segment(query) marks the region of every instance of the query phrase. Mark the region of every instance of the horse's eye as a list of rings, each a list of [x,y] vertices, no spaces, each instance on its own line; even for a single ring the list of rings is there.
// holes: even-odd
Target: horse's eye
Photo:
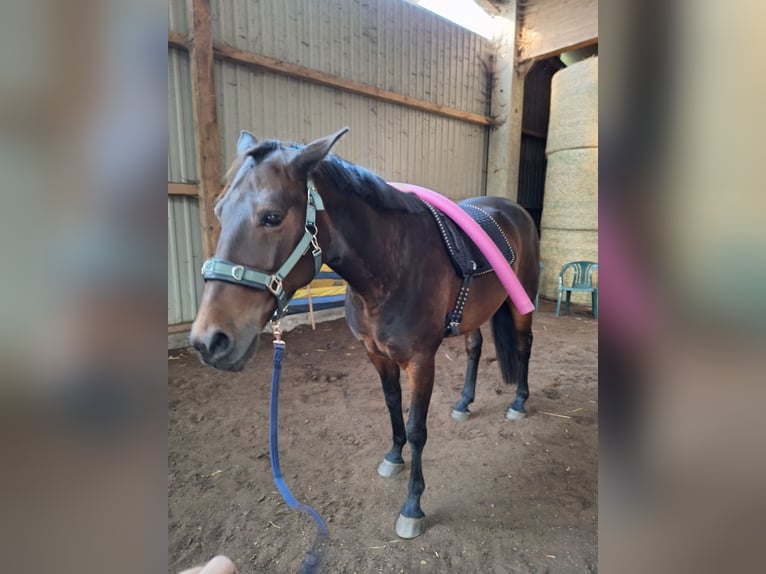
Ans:
[[[270,212],[263,215],[261,222],[264,226],[269,227],[276,227],[282,223],[282,216],[278,213]]]

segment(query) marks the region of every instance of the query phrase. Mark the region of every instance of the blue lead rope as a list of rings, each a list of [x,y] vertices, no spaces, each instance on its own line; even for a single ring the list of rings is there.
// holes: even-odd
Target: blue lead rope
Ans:
[[[274,350],[270,405],[270,457],[273,479],[281,495],[289,507],[310,515],[317,524],[318,532],[313,546],[303,563],[299,574],[314,574],[320,572],[323,557],[326,550],[329,533],[326,525],[320,516],[313,508],[298,501],[294,496],[285,482],[280,468],[278,448],[278,405],[279,385],[282,357],[285,344],[279,337],[274,342]]]

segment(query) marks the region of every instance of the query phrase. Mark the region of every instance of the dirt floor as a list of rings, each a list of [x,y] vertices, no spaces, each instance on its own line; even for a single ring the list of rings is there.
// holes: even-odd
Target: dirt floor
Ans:
[[[288,332],[280,395],[280,454],[283,473],[296,498],[316,508],[331,528],[325,573],[429,572],[484,573],[597,572],[597,325],[586,308],[573,306],[573,314],[556,319],[551,302],[543,300],[535,321],[527,418],[515,423],[503,418],[516,390],[502,384],[488,324],[483,330],[484,347],[472,417],[463,424],[450,419],[450,410],[460,396],[466,363],[463,338],[446,340],[440,349],[423,461],[426,489],[422,501],[429,529],[411,542],[397,539],[393,526],[406,494],[409,460],[400,476],[383,480],[375,469],[390,446],[391,426],[376,373],[342,319]],[[271,358],[270,337],[265,337],[256,356],[242,373],[222,373],[202,365],[190,350],[169,353],[169,573],[175,573],[223,552],[234,560],[242,573],[296,573],[316,535],[312,520],[286,506],[275,489],[269,468],[268,413]],[[409,402],[404,378],[405,406]]]

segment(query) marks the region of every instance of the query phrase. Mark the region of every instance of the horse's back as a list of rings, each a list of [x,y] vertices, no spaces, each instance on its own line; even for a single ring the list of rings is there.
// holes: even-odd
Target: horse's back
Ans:
[[[463,200],[488,211],[503,214],[513,226],[526,233],[533,231],[536,236],[536,228],[533,219],[526,209],[514,201],[507,198],[496,196],[476,196]]]
[[[539,235],[533,219],[526,209],[514,201],[507,198],[495,196],[479,196],[470,198],[465,201],[486,211],[502,228],[509,241],[513,245],[517,258],[513,268],[522,283],[530,291],[536,292],[539,269]]]

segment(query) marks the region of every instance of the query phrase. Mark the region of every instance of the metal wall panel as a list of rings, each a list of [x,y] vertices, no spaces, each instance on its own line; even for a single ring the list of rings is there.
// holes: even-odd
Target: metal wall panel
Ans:
[[[491,42],[425,10],[401,0],[212,0],[213,38],[239,48],[405,95],[474,113],[487,114],[488,108],[485,60],[492,51]]]
[[[198,180],[196,168],[193,126],[189,54],[184,50],[169,48],[168,53],[168,126],[169,131],[168,144],[168,181],[176,183],[196,182]]]
[[[226,166],[234,159],[238,134],[241,129],[250,129],[260,139],[290,140],[303,143],[329,134],[345,126],[352,129],[334,148],[334,152],[352,162],[368,168],[391,181],[403,181],[422,185],[436,190],[454,199],[483,194],[485,189],[486,133],[484,127],[419,111],[357,95],[226,62],[216,62],[217,97],[219,126]]]
[[[170,31],[177,32],[184,34],[188,33],[189,29],[186,12],[186,0],[168,0],[168,25]]]
[[[488,77],[484,62],[492,47],[485,39],[403,0],[330,0],[322,2],[307,0],[212,0],[213,26],[216,39],[240,48],[368,85],[474,113],[488,113]],[[391,180],[421,184],[456,199],[485,193],[487,128],[405,107],[220,60],[216,64],[218,116],[225,166],[233,160],[236,140],[240,129],[249,129],[259,137],[306,142],[348,126],[351,130],[334,149],[338,154]]]
[[[168,196],[168,325],[193,321],[201,298],[203,283],[200,273],[202,262],[202,247],[198,203],[196,198],[181,196]]]
[[[199,271],[202,263],[201,228],[197,198],[182,196],[168,196],[168,325],[187,322],[193,320],[201,297],[202,283]],[[187,183],[197,181],[193,126],[189,54],[184,50],[168,48],[168,182]]]

